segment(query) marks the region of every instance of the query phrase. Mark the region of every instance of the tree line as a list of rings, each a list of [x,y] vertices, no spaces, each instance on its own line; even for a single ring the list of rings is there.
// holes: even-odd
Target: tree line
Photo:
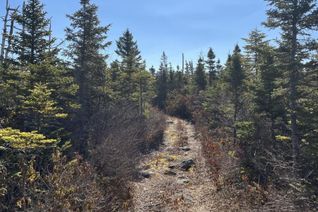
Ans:
[[[285,185],[287,190],[299,197],[316,203],[317,187],[317,129],[318,125],[317,90],[317,67],[318,61],[316,32],[318,28],[317,2],[313,0],[300,1],[294,0],[287,1],[273,0],[268,0],[267,19],[263,24],[266,28],[276,30],[280,33],[279,38],[275,40],[269,39],[265,33],[257,29],[251,31],[248,37],[243,39],[245,44],[242,49],[237,44],[232,53],[228,55],[227,61],[221,65],[211,47],[205,56],[200,56],[194,68],[193,61],[187,62],[184,70],[170,68],[165,52],[162,57],[157,79],[157,88],[156,105],[168,113],[193,121],[206,139],[204,152],[211,163],[211,168],[216,176],[226,161],[219,156],[222,149],[231,155],[232,159],[237,158],[239,170],[237,175],[263,186],[265,190],[271,185],[280,186]]]
[[[52,33],[51,22],[41,0],[29,0],[17,8],[11,8],[7,0],[0,53],[0,209],[6,211],[24,209],[56,210],[67,207],[71,210],[105,210],[111,205],[118,210],[129,202],[129,188],[126,183],[137,175],[137,163],[140,156],[157,147],[162,137],[164,122],[158,111],[153,111],[153,105],[165,113],[186,119],[194,123],[202,136],[203,150],[218,188],[224,188],[222,173],[231,173],[225,165],[228,160],[235,168],[231,183],[259,184],[264,191],[274,185],[278,188],[287,186],[286,190],[293,191],[293,197],[309,202],[317,201],[318,152],[317,139],[318,128],[317,41],[314,34],[318,26],[318,8],[315,0],[268,0],[267,19],[263,24],[269,29],[278,29],[281,37],[274,41],[269,39],[266,34],[256,29],[249,34],[243,47],[236,45],[224,64],[218,60],[213,48],[209,48],[205,56],[201,55],[196,62],[188,61],[181,67],[174,67],[168,60],[168,56],[163,52],[158,70],[152,66],[148,71],[132,32],[127,29],[116,42],[117,60],[107,63],[108,48],[111,44],[107,35],[112,26],[102,26],[97,15],[98,7],[89,0],[81,0],[79,9],[69,16],[70,24],[65,30],[67,48],[63,49]]]

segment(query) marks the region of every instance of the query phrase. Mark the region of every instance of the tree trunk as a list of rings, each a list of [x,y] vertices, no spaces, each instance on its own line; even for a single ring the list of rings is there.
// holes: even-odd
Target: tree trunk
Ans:
[[[238,95],[236,91],[235,93],[234,112],[234,119],[233,117],[234,121],[233,132],[234,144],[238,143],[237,142],[237,134],[236,123],[237,119],[238,107]]]
[[[18,9],[16,9],[11,16],[10,32],[9,33],[8,40],[8,44],[5,55],[4,60],[4,61],[8,60],[8,57],[12,47],[13,36],[14,30],[14,26],[16,15]]]
[[[9,9],[9,5],[8,0],[6,2],[6,13],[4,17],[3,24],[4,24],[3,27],[2,39],[1,46],[0,55],[0,59],[1,65],[4,61],[5,46],[6,38],[8,37],[7,32],[7,26],[8,18],[10,10]]]

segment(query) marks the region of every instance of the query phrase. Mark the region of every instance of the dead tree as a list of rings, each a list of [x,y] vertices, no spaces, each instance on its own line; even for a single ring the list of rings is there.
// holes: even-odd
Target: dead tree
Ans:
[[[5,15],[3,18],[3,28],[1,45],[0,54],[0,64],[3,64],[8,58],[8,56],[11,51],[13,40],[14,27],[15,21],[17,17],[18,13],[18,8],[20,7],[14,8],[16,9],[10,7],[9,2],[10,1],[6,0],[6,10]],[[8,23],[10,20],[10,25],[8,25]],[[10,28],[8,34],[8,27]],[[6,44],[7,42],[7,46]]]
[[[5,46],[7,35],[7,27],[8,19],[10,11],[9,2],[10,1],[6,0],[6,12],[4,17],[3,18],[3,29],[2,38],[0,54],[0,60],[1,64],[2,64],[4,60]]]
[[[8,60],[8,56],[11,51],[12,47],[13,40],[14,36],[13,38],[14,28],[15,23],[18,13],[18,6],[16,9],[10,9],[13,10],[13,11],[10,17],[10,29],[7,42],[7,47],[5,52],[4,61]]]

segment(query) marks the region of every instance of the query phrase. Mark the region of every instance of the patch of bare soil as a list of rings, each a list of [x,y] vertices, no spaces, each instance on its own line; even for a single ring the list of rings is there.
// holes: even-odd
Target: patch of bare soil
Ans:
[[[142,175],[144,179],[138,182],[134,182],[132,186],[133,192],[133,208],[129,211],[144,212],[174,211],[199,212],[217,211],[213,207],[213,202],[212,198],[215,192],[215,188],[208,175],[208,171],[205,165],[205,161],[201,151],[201,143],[198,139],[193,126],[187,122],[174,118],[169,117],[167,120],[167,129],[165,130],[164,143],[160,150],[147,156],[140,165],[142,169]]]

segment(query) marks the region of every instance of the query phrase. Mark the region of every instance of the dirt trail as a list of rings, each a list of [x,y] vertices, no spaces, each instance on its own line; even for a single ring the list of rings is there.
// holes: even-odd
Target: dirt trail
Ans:
[[[213,202],[208,198],[212,196],[215,189],[209,179],[205,164],[205,161],[201,153],[201,144],[197,137],[193,126],[187,122],[174,118],[169,117],[167,120],[167,128],[164,137],[164,143],[160,150],[146,157],[141,165],[145,179],[139,182],[133,183],[133,198],[134,208],[132,211],[140,212],[169,211],[204,212],[213,211]],[[187,161],[191,164],[191,158],[195,163],[186,171],[180,167],[183,161]]]

